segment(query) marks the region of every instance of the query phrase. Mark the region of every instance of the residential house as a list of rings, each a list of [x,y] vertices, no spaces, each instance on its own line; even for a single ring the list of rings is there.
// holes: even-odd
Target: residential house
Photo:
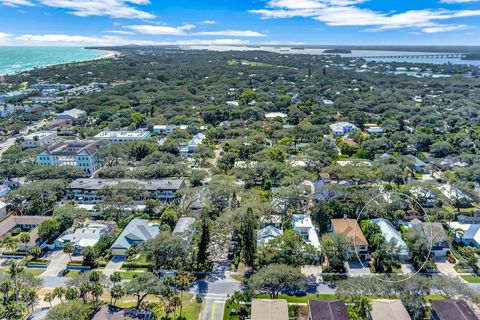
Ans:
[[[180,147],[180,152],[183,153],[191,153],[195,151],[203,141],[205,139],[205,135],[203,133],[199,133],[195,135],[187,144]]]
[[[112,245],[111,250],[113,256],[118,256],[123,257],[127,256],[130,247],[135,246],[148,240],[155,238],[159,233],[159,225],[151,225],[147,219],[133,218],[128,224]]]
[[[177,130],[180,131],[184,131],[188,129],[190,125],[180,125],[168,124],[166,125],[156,125],[153,127],[153,131],[158,135],[168,135],[172,133]],[[207,126],[202,125],[200,126],[192,126],[195,128],[201,131],[207,130]]]
[[[399,250],[399,254],[401,259],[405,261],[409,259],[409,251],[407,246],[400,233],[391,223],[391,222],[383,218],[377,218],[369,220],[373,223],[379,226],[382,233],[384,237],[387,242],[395,241]]]
[[[300,233],[303,237],[306,242],[312,244],[315,248],[320,248],[320,243],[317,232],[316,232],[311,219],[309,215],[305,214],[293,214],[292,217],[292,221],[293,229]]]
[[[58,119],[52,121],[45,124],[42,128],[43,129],[47,131],[56,131],[58,136],[73,135],[73,127],[71,126],[71,122],[68,120],[62,119]]]
[[[467,194],[458,188],[454,187],[449,184],[445,184],[439,187],[438,188],[438,189],[447,199],[450,202],[455,206],[462,207],[470,207],[473,201],[472,197],[471,197]]]
[[[405,158],[408,159],[409,163],[409,166],[412,171],[417,174],[428,174],[429,172],[429,168],[426,163],[421,160],[415,156],[413,155],[406,155]]]
[[[335,137],[339,137],[351,132],[358,130],[358,129],[354,124],[347,122],[338,122],[330,125],[329,126],[330,131],[334,138]]]
[[[448,222],[449,227],[455,230],[462,230],[462,232],[456,232],[455,237],[455,241],[462,244],[466,246],[472,246],[480,249],[480,223],[475,224],[469,223],[463,223],[456,221],[453,222]]]
[[[332,232],[343,235],[351,243],[350,252],[355,256],[352,258],[356,259],[356,255],[353,253],[357,252],[360,259],[364,260],[368,260],[369,258],[368,243],[360,227],[355,219],[341,218],[343,219],[331,219],[331,228]]]
[[[174,180],[168,179],[138,180],[134,179],[86,179],[77,179],[71,182],[67,191],[67,199],[76,201],[77,203],[86,204],[94,204],[101,203],[102,197],[99,191],[107,187],[113,187],[121,185],[124,188],[130,185],[134,188],[138,188],[145,192],[145,196],[134,200],[136,204],[143,204],[144,198],[156,199],[164,201],[169,201],[174,199],[176,193],[179,189],[184,187],[185,183],[183,179],[178,179]]]
[[[371,320],[411,320],[411,318],[405,307],[400,300],[380,299],[371,301],[371,310],[369,311]]]
[[[237,107],[239,106],[239,102],[237,101],[227,101],[227,106],[230,107]]]
[[[28,135],[24,137],[24,139],[21,144],[22,149],[30,148],[34,148],[43,146],[51,144],[57,141],[57,132],[53,131],[39,131]]]
[[[431,320],[480,320],[473,311],[464,300],[432,300],[431,303],[432,308],[431,315]]]
[[[385,131],[382,127],[374,126],[367,128],[364,130],[369,134],[374,135],[383,134]]]
[[[279,119],[285,120],[287,118],[287,114],[280,112],[270,112],[265,114],[265,119],[268,120],[272,120],[276,118],[281,118]]]
[[[87,115],[85,111],[79,109],[73,108],[74,109],[67,110],[61,113],[57,113],[56,118],[56,119],[60,119],[72,121],[78,119]]]
[[[191,217],[181,217],[177,222],[173,231],[171,232],[174,233],[187,233],[191,231],[193,231],[194,224],[196,220],[195,218]]]
[[[119,144],[127,142],[147,140],[151,139],[151,133],[147,131],[103,131],[94,136],[94,140],[104,140],[109,141],[114,144]]]
[[[253,299],[251,306],[251,320],[289,320],[288,305],[287,300],[283,299]]]
[[[77,228],[73,230],[69,230],[61,236],[55,240],[55,248],[63,248],[66,243],[70,243],[74,246],[75,250],[74,254],[79,254],[84,248],[89,247],[93,247],[97,244],[100,239],[108,234],[108,226],[103,224],[91,223],[85,227]]]
[[[0,104],[0,117],[3,118],[7,117],[13,114],[15,110],[13,105],[9,104]]]
[[[308,300],[309,310],[309,320],[348,320],[349,316],[344,301],[340,300]]]
[[[28,251],[32,247],[36,245],[39,239],[38,230],[38,226],[44,221],[50,219],[50,217],[40,216],[16,216],[12,215],[3,220],[0,224],[0,240],[6,238],[12,230],[19,228],[24,232],[29,232],[30,241],[26,243],[21,243],[18,250],[24,251]]]
[[[435,203],[436,199],[436,196],[428,189],[424,187],[418,186],[417,186],[410,188],[410,192],[414,198],[421,206],[426,207],[433,207]]]
[[[54,144],[48,147],[37,156],[37,163],[41,165],[51,165],[55,166],[70,165],[76,166],[84,170],[86,173],[91,174],[100,168],[102,164],[99,160],[99,150],[104,147],[108,146],[110,143],[106,141],[76,140],[65,140]]]
[[[269,225],[257,231],[257,246],[260,247],[264,245],[273,239],[283,234],[282,230],[271,225]]]
[[[109,305],[104,305],[96,312],[91,320],[121,320],[125,319],[138,320],[150,320],[152,316],[151,311],[140,309],[123,309],[115,306]]]
[[[434,256],[439,257],[443,257],[447,256],[450,251],[450,247],[449,243],[448,238],[442,225],[440,222],[423,222],[416,218],[411,221],[411,225],[413,230],[422,234],[426,238],[428,243],[432,243],[432,252]]]

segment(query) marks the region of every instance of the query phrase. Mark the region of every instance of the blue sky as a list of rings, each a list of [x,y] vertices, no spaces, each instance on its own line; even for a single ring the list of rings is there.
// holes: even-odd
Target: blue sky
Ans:
[[[258,0],[41,0],[0,0],[0,45],[108,45],[141,44],[374,44],[434,45],[480,45],[480,0]]]

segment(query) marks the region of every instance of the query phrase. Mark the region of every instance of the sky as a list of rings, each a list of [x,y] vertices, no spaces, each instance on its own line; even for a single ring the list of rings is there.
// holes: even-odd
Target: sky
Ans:
[[[0,0],[0,45],[48,45],[87,46],[116,45],[211,44],[225,45],[238,44],[302,44],[401,45],[480,45],[480,0]]]

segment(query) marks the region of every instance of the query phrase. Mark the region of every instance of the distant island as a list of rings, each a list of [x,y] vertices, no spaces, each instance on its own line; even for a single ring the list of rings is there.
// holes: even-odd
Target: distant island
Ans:
[[[347,49],[326,49],[328,50],[324,50],[323,53],[330,54],[345,54],[352,53],[351,50]]]

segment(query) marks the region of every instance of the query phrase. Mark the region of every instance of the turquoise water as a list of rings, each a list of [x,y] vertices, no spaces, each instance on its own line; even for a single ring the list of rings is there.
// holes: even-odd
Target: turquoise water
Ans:
[[[77,61],[91,60],[103,56],[107,52],[100,50],[92,50],[79,47],[8,47],[0,47],[0,75],[13,74],[23,71],[32,69],[35,67],[66,63]]]

